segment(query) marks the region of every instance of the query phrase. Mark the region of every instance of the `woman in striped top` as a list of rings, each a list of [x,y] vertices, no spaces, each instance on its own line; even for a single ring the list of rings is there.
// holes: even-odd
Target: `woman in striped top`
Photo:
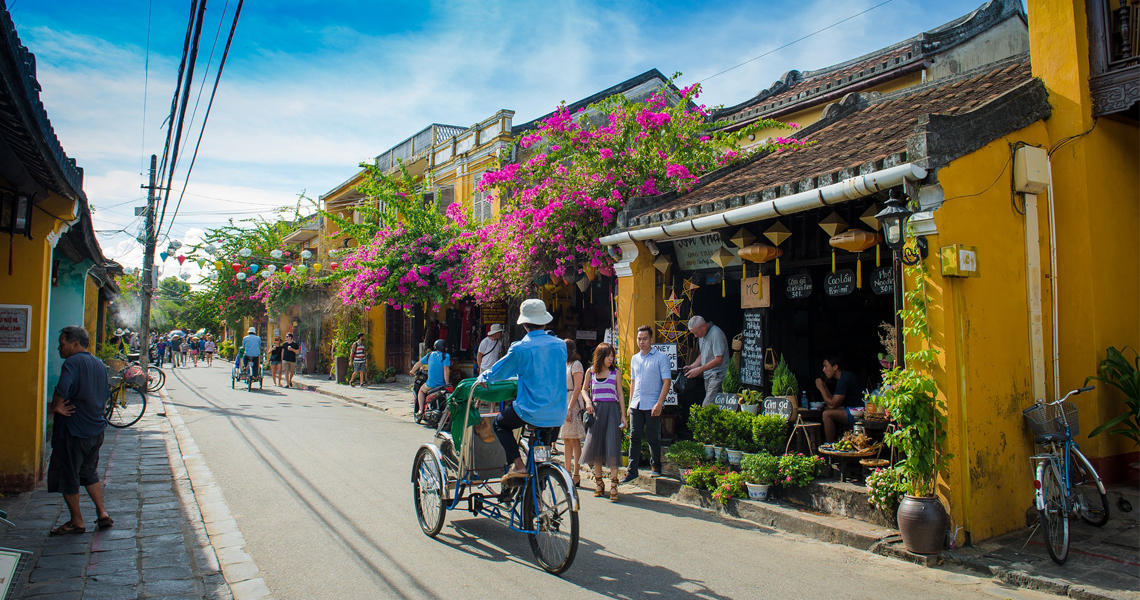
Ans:
[[[583,388],[586,404],[586,412],[595,415],[596,420],[588,431],[580,462],[593,465],[596,486],[595,497],[605,496],[605,486],[602,474],[602,464],[603,460],[609,465],[611,486],[609,497],[614,501],[618,500],[619,471],[621,453],[622,430],[627,426],[625,404],[620,373],[616,367],[614,349],[610,344],[602,343],[595,349],[592,365],[585,375],[588,385]]]

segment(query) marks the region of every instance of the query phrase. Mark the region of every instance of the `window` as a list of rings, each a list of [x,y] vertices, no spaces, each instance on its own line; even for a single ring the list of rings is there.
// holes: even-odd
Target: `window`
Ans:
[[[491,190],[480,191],[476,190],[472,196],[472,213],[473,223],[480,224],[490,221],[493,217],[492,202],[492,194]],[[472,179],[477,184],[481,179],[483,174],[479,173]]]
[[[446,186],[438,189],[437,195],[439,200],[438,207],[440,214],[446,214],[446,210],[454,201],[454,186]]]

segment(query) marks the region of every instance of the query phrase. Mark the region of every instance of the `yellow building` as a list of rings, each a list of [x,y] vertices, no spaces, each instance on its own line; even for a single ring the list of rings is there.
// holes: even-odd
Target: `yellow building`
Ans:
[[[18,39],[8,10],[0,7],[0,44],[16,50],[16,57],[5,53],[0,71],[5,74],[0,101],[6,108],[0,114],[0,231],[12,238],[0,244],[0,357],[0,373],[4,375],[5,391],[0,401],[0,493],[33,490],[44,474],[52,418],[47,409],[62,363],[57,352],[59,331],[64,326],[83,325],[89,330],[93,347],[101,340],[106,304],[117,291],[111,276],[122,271],[118,265],[105,259],[93,232],[87,200],[82,188],[82,170],[65,154],[38,99],[40,86],[36,79],[34,58]]]
[[[1024,526],[1032,503],[1032,437],[1020,412],[1039,398],[1049,400],[1083,384],[1110,347],[1140,346],[1140,226],[1135,74],[1129,79],[1110,73],[1119,88],[1096,88],[1095,52],[1114,52],[1089,39],[1085,2],[1057,3],[1037,0],[1029,2],[1031,56],[1026,54],[886,94],[852,93],[822,108],[820,120],[797,134],[818,143],[800,151],[762,156],[739,168],[725,169],[685,196],[653,199],[619,216],[617,231],[601,240],[620,251],[618,294],[619,338],[630,348],[636,326],[666,320],[654,261],[663,257],[673,265],[664,284],[679,287],[684,279],[700,285],[684,308],[711,318],[731,337],[740,331],[745,340],[744,367],[759,386],[765,385],[764,350],[786,355],[803,389],[812,391],[823,358],[840,354],[843,365],[874,387],[877,381],[880,324],[892,322],[899,274],[890,269],[890,251],[871,244],[860,252],[838,249],[830,243],[845,231],[875,232],[879,223],[873,218],[890,192],[910,197],[920,209],[911,219],[910,234],[930,247],[924,263],[932,346],[940,352],[931,373],[948,408],[947,462],[937,490],[959,531],[958,543],[983,540]],[[1103,388],[1078,397],[1082,446],[1109,483],[1131,477],[1126,465],[1137,460],[1136,447],[1117,435],[1085,439],[1088,431],[1125,409],[1115,391]],[[720,269],[709,257],[722,249],[736,253],[733,237],[745,245],[780,245],[779,275],[774,261]],[[947,251],[966,250],[976,276],[959,277],[940,258]],[[746,289],[762,273],[768,291],[757,298]]]

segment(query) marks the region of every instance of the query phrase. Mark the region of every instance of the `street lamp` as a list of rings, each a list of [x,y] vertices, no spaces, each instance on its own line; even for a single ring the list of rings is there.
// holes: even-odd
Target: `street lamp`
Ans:
[[[901,249],[905,242],[905,229],[907,221],[913,213],[909,210],[898,196],[896,190],[892,188],[884,209],[877,213],[876,218],[881,222],[885,241],[891,249],[897,251]]]

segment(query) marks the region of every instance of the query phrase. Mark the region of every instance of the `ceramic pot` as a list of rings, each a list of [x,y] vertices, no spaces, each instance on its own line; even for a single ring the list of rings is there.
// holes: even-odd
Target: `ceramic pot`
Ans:
[[[746,405],[741,405],[743,410],[753,415],[758,415],[761,407],[761,405],[757,404],[744,404]]]
[[[769,485],[765,484],[760,484],[746,483],[748,494],[750,499],[763,501],[768,499]]]
[[[727,450],[730,465],[735,466],[740,466],[743,455],[743,452],[738,450]]]
[[[705,444],[704,447],[707,460],[715,460],[716,456],[716,451],[715,446],[709,444]]]
[[[899,527],[906,550],[916,554],[937,554],[943,550],[948,524],[948,516],[937,497],[917,497],[905,495],[900,504],[896,515]]]

